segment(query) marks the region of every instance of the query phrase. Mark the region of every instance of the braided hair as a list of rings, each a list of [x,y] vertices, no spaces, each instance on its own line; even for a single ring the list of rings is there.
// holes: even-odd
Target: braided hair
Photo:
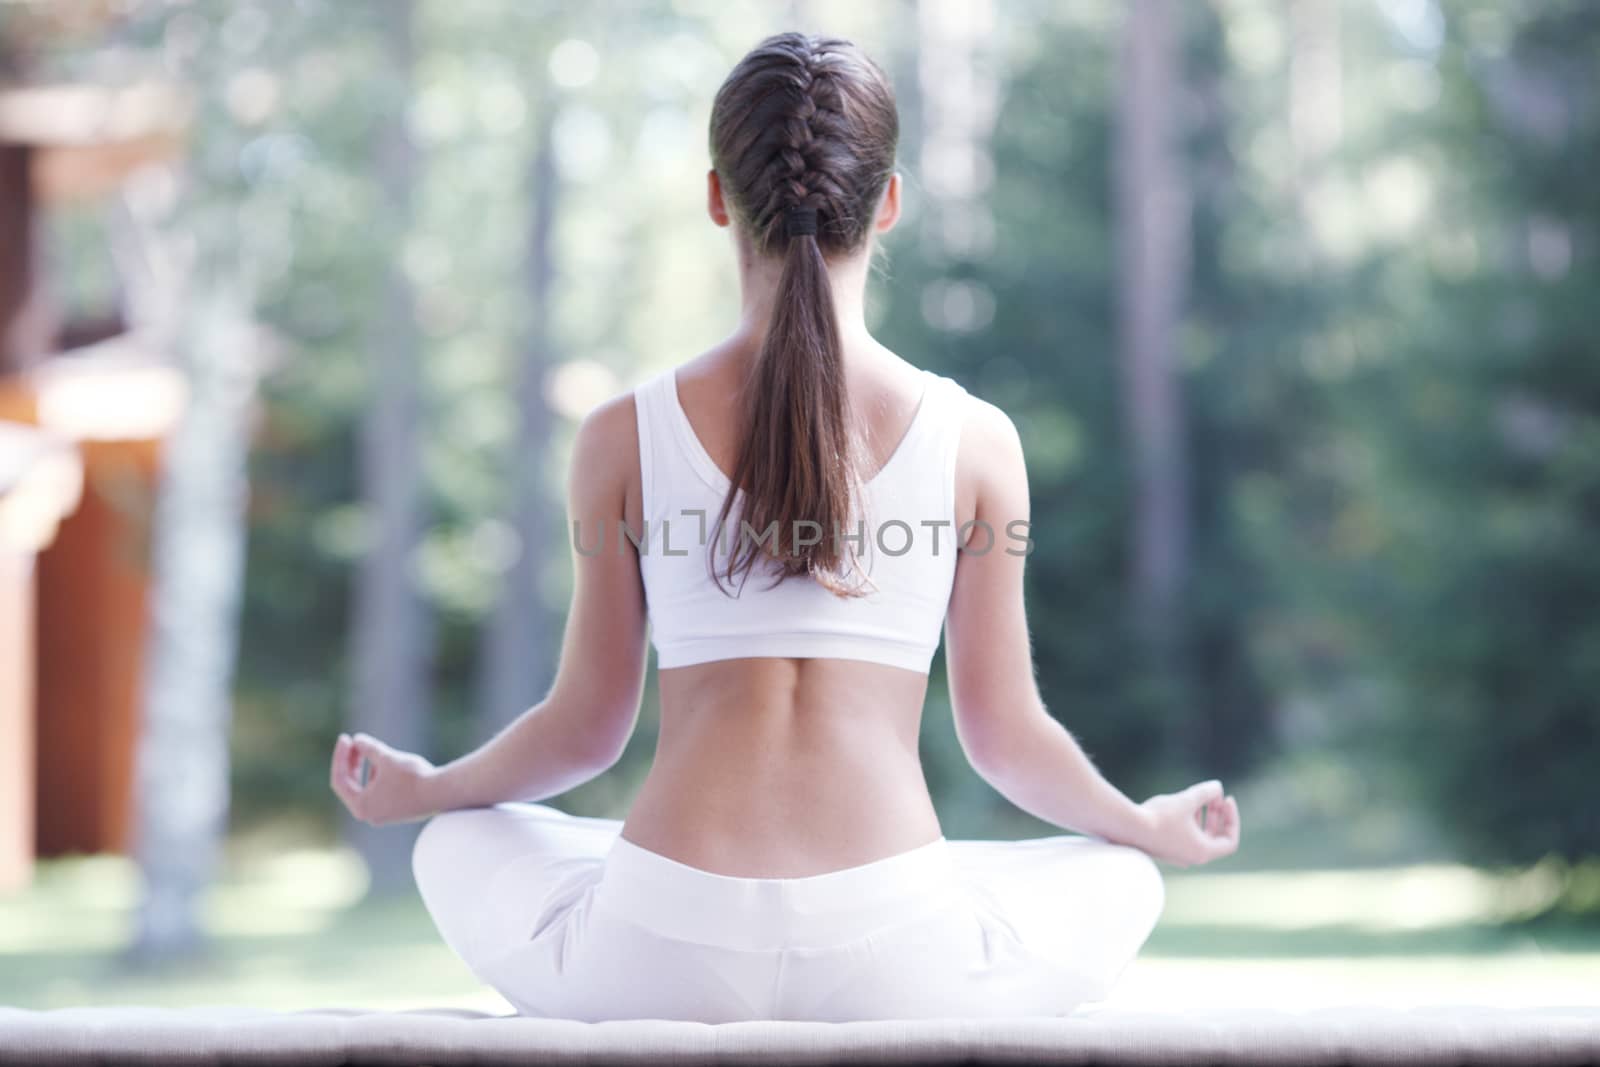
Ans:
[[[716,94],[710,122],[710,152],[728,210],[761,257],[783,257],[770,328],[742,392],[742,445],[716,526],[720,534],[742,489],[741,536],[735,536],[724,574],[730,582],[764,556],[776,572],[774,583],[807,574],[839,596],[860,595],[860,584],[845,584],[840,573],[854,567],[852,515],[862,484],[844,382],[840,333],[828,276],[827,257],[852,254],[868,240],[878,203],[893,173],[899,128],[894,92],[884,71],[851,42],[840,38],[788,32],[766,37],[739,62]]]

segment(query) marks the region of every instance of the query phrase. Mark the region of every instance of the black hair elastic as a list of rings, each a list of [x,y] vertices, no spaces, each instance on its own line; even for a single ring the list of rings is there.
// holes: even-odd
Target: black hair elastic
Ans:
[[[793,205],[786,210],[785,227],[786,237],[793,237],[803,235],[813,235],[817,233],[817,210],[814,206],[802,205]]]

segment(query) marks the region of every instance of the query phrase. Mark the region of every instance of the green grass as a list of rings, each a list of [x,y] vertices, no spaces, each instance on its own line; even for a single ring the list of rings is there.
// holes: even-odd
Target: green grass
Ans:
[[[1556,884],[1544,867],[1505,877],[1446,862],[1354,869],[1226,872],[1198,870],[1169,874],[1167,904],[1158,927],[1116,993],[1118,1001],[1151,1006],[1264,1004],[1298,1009],[1342,1003],[1419,1004],[1462,1003],[1508,1006],[1551,1004],[1600,1006],[1600,929],[1571,922],[1522,920],[1542,911]]]
[[[1301,1007],[1345,1001],[1600,1004],[1600,931],[1578,927],[1508,925],[1503,921],[1536,910],[1547,889],[1536,870],[1510,881],[1447,862],[1338,870],[1168,869],[1167,904],[1161,922],[1112,999],[1121,1004],[1170,1008],[1249,1004]],[[483,989],[440,942],[414,893],[387,900],[364,900],[365,874],[358,860],[344,849],[255,845],[232,848],[224,879],[205,897],[204,921],[214,947],[205,959],[154,974],[130,970],[121,961],[138,893],[136,870],[121,857],[72,858],[41,863],[31,887],[0,899],[0,1003],[35,1008],[105,1004],[196,1005],[236,1004],[276,1009],[331,1007],[402,1009],[435,1006],[509,1010],[497,995]]]
[[[470,974],[440,942],[414,893],[390,900],[362,900],[366,877],[358,859],[344,850],[299,849],[231,864],[225,878],[205,899],[203,918],[212,946],[206,956],[152,973],[129,967],[121,952],[130,937],[138,890],[136,871],[126,859],[108,856],[54,860],[39,865],[32,887],[0,901],[0,1003],[30,1007],[54,1007],[97,1004],[201,1005],[234,1004],[284,1009],[318,1006],[396,1008],[436,1005],[505,1010],[498,996],[480,989]]]

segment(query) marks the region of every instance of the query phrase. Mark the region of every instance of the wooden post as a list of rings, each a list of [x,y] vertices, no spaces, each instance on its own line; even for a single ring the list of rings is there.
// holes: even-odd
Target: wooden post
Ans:
[[[0,547],[0,890],[18,889],[29,881],[34,851],[33,682],[33,554],[10,544]]]
[[[0,422],[0,891],[26,885],[30,875],[35,846],[34,741],[35,639],[34,634],[35,556],[54,536],[59,518],[74,507],[81,494],[82,472],[78,456],[68,443],[23,426]]]

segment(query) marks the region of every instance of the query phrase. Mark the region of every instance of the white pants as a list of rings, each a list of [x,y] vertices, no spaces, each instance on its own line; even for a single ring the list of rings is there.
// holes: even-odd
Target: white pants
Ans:
[[[1075,834],[1013,841],[940,840],[878,861],[816,876],[754,879],[720,875],[679,863],[620,838],[621,821],[570,815],[545,805],[521,803],[443,813],[424,826],[414,852],[418,889],[444,939],[476,975],[524,1014],[589,1021],[647,1018],[721,1022],[764,1019],[831,1021],[933,1017],[1060,1015],[1106,995],[1148,938],[1165,904],[1164,884],[1154,860],[1135,848]]]

